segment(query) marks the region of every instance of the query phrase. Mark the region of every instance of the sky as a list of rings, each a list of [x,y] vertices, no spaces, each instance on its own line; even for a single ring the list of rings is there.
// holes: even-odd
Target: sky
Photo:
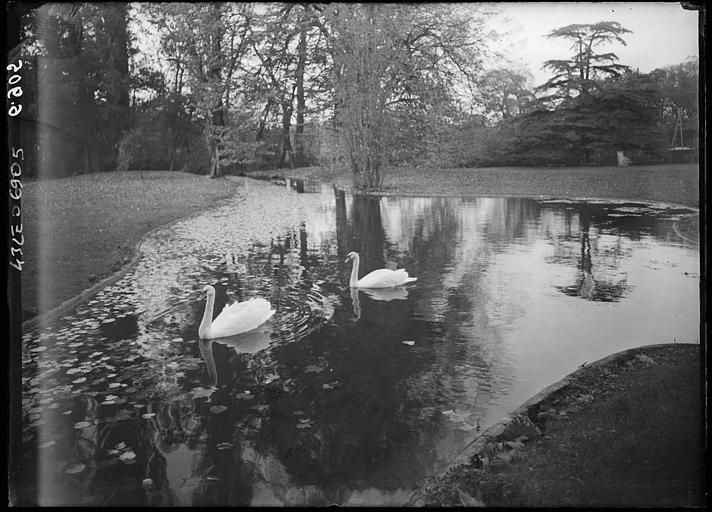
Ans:
[[[497,46],[531,72],[534,78],[534,85],[540,85],[552,75],[540,69],[545,60],[567,58],[571,55],[570,42],[544,36],[553,29],[576,23],[592,23],[600,21],[616,21],[633,32],[624,35],[627,46],[617,44],[607,47],[605,51],[612,51],[618,55],[620,63],[647,72],[657,68],[682,62],[689,57],[698,55],[698,12],[683,10],[679,3],[671,2],[537,2],[533,3],[509,2],[493,4],[501,13],[492,20],[492,27],[507,32]]]

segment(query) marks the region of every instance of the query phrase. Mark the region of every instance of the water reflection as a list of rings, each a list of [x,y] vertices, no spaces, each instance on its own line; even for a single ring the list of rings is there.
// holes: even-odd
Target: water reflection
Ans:
[[[295,189],[248,181],[243,195],[227,206],[177,224],[147,239],[137,268],[46,331],[25,334],[23,341],[24,466],[26,499],[44,504],[201,506],[371,504],[403,504],[413,483],[447,465],[474,436],[534,393],[582,364],[627,347],[657,342],[697,340],[699,253],[674,236],[672,221],[686,211],[662,206],[502,198],[386,198],[353,196],[328,188],[294,184]],[[216,284],[216,307],[257,296],[268,298],[276,312],[268,326],[227,339],[199,340],[196,335],[204,304],[194,298],[205,283]],[[409,287],[360,291],[347,286],[350,267],[342,262],[350,251],[360,252],[365,268],[406,268],[419,279]]]
[[[564,287],[557,287],[564,293],[571,296],[577,296],[587,300],[609,302],[619,301],[628,287],[625,277],[616,281],[595,278],[593,272],[595,268],[592,259],[590,216],[585,210],[580,213],[580,258],[578,264],[580,271],[575,284]],[[622,256],[621,252],[623,248],[619,234],[616,245],[611,245],[602,255],[596,246],[593,251],[600,254],[598,266],[605,264],[605,259],[612,259],[617,260]],[[593,237],[596,242],[602,239],[599,235]],[[612,264],[614,270],[618,265]]]

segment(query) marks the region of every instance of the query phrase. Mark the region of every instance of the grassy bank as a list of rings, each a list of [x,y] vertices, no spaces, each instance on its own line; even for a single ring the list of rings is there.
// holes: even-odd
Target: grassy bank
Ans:
[[[700,348],[696,345],[668,345],[640,349],[637,353],[602,366],[587,368],[577,374],[570,382],[539,405],[522,422],[515,422],[472,457],[468,463],[458,466],[423,490],[415,500],[418,505],[459,505],[477,504],[496,507],[583,507],[598,506],[659,507],[700,506],[704,504],[704,461],[700,377]]]
[[[239,186],[234,180],[212,180],[206,177],[182,173],[144,172],[142,177],[138,172],[116,172],[84,175],[68,178],[23,183],[22,210],[25,240],[24,249],[25,262],[22,273],[22,301],[25,320],[51,309],[88,288],[94,283],[118,270],[131,259],[136,245],[142,236],[153,228],[212,206],[235,193]]]
[[[405,194],[482,195],[581,197],[640,199],[668,202],[694,206],[699,205],[699,187],[698,166],[694,164],[663,165],[624,167],[515,168],[509,167],[470,169],[389,168],[384,173],[383,192]],[[260,172],[260,176],[290,176],[310,178],[333,183],[340,187],[350,189],[352,181],[348,170],[337,171],[313,167],[303,169]]]

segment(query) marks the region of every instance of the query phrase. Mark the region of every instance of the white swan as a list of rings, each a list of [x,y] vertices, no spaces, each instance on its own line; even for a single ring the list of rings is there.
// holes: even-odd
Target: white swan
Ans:
[[[386,269],[378,269],[371,272],[359,280],[358,278],[359,256],[357,252],[350,252],[345,261],[353,260],[353,265],[350,280],[350,287],[355,288],[382,288],[393,287],[416,281],[417,277],[409,277],[407,272],[403,269],[394,270]]]
[[[243,302],[236,302],[231,305],[225,305],[224,310],[212,321],[215,292],[214,286],[206,285],[200,293],[207,292],[207,299],[204,314],[198,330],[199,338],[206,339],[228,337],[254,329],[268,320],[275,312],[268,301],[262,298],[252,298]]]

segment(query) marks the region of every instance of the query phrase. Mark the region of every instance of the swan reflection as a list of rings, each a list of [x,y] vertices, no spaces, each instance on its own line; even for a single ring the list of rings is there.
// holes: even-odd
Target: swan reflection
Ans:
[[[363,292],[370,298],[374,300],[386,302],[394,300],[407,300],[409,293],[408,288],[402,286],[391,288],[350,288],[350,294],[353,308],[354,316],[353,320],[356,321],[361,318],[361,309],[360,305],[359,292]]]
[[[272,341],[269,329],[258,328],[247,332],[227,337],[208,339],[200,339],[199,344],[199,348],[202,356],[206,363],[210,380],[211,386],[217,386],[217,371],[213,354],[213,342],[218,343],[234,348],[236,353],[254,354],[263,350],[269,347]]]
[[[372,299],[386,302],[394,300],[404,300],[408,298],[408,288],[401,286],[397,287],[391,288],[361,288],[360,290],[362,291]]]

